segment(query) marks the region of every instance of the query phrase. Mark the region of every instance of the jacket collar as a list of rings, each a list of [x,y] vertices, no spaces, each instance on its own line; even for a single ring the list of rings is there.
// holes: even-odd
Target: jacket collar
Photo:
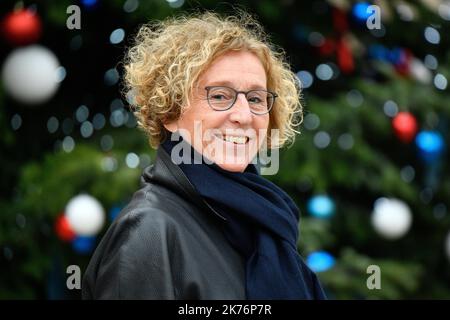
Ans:
[[[159,184],[175,192],[190,201],[195,203],[199,207],[208,211],[212,211],[216,216],[225,221],[228,220],[220,214],[209,205],[199,194],[179,166],[172,162],[170,155],[160,146],[157,150],[156,157],[154,164],[144,169],[141,179],[141,184],[150,183],[154,183]]]

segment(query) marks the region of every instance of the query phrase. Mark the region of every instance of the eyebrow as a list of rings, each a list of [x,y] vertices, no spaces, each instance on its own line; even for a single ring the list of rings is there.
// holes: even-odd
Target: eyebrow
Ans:
[[[227,86],[232,88],[236,88],[235,84],[233,82],[225,80],[221,81],[214,81],[207,84],[206,86]],[[259,90],[257,89],[263,90],[267,90],[267,88],[258,84],[253,84],[246,88],[249,90]]]

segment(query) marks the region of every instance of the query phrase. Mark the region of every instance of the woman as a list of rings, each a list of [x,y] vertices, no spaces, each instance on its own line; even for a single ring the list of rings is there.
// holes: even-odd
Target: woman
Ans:
[[[135,98],[138,123],[148,136],[151,146],[158,149],[155,164],[144,170],[142,177],[142,186],[109,229],[96,250],[86,271],[82,289],[84,298],[111,299],[324,299],[324,293],[315,275],[305,264],[297,252],[299,210],[286,193],[260,175],[254,163],[258,152],[266,148],[279,148],[295,138],[295,113],[302,113],[296,79],[283,59],[283,55],[271,49],[258,23],[248,16],[222,18],[211,12],[195,17],[174,18],[158,24],[141,28],[125,62],[127,88]]]

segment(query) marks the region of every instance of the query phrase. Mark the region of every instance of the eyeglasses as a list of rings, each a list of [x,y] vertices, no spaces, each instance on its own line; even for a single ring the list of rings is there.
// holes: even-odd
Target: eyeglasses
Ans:
[[[247,99],[251,113],[258,115],[263,115],[269,113],[273,106],[277,94],[269,91],[263,90],[238,91],[232,88],[224,86],[208,86],[204,88],[207,92],[207,97],[208,103],[212,109],[219,111],[225,111],[230,109],[236,102],[238,94],[243,93]]]

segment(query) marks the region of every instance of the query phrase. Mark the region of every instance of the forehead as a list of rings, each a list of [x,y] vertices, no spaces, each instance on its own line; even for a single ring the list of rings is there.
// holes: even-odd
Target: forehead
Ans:
[[[199,79],[200,85],[223,85],[232,86],[240,89],[249,88],[266,88],[267,79],[265,70],[259,58],[253,53],[246,51],[230,51],[216,58],[204,72]]]

